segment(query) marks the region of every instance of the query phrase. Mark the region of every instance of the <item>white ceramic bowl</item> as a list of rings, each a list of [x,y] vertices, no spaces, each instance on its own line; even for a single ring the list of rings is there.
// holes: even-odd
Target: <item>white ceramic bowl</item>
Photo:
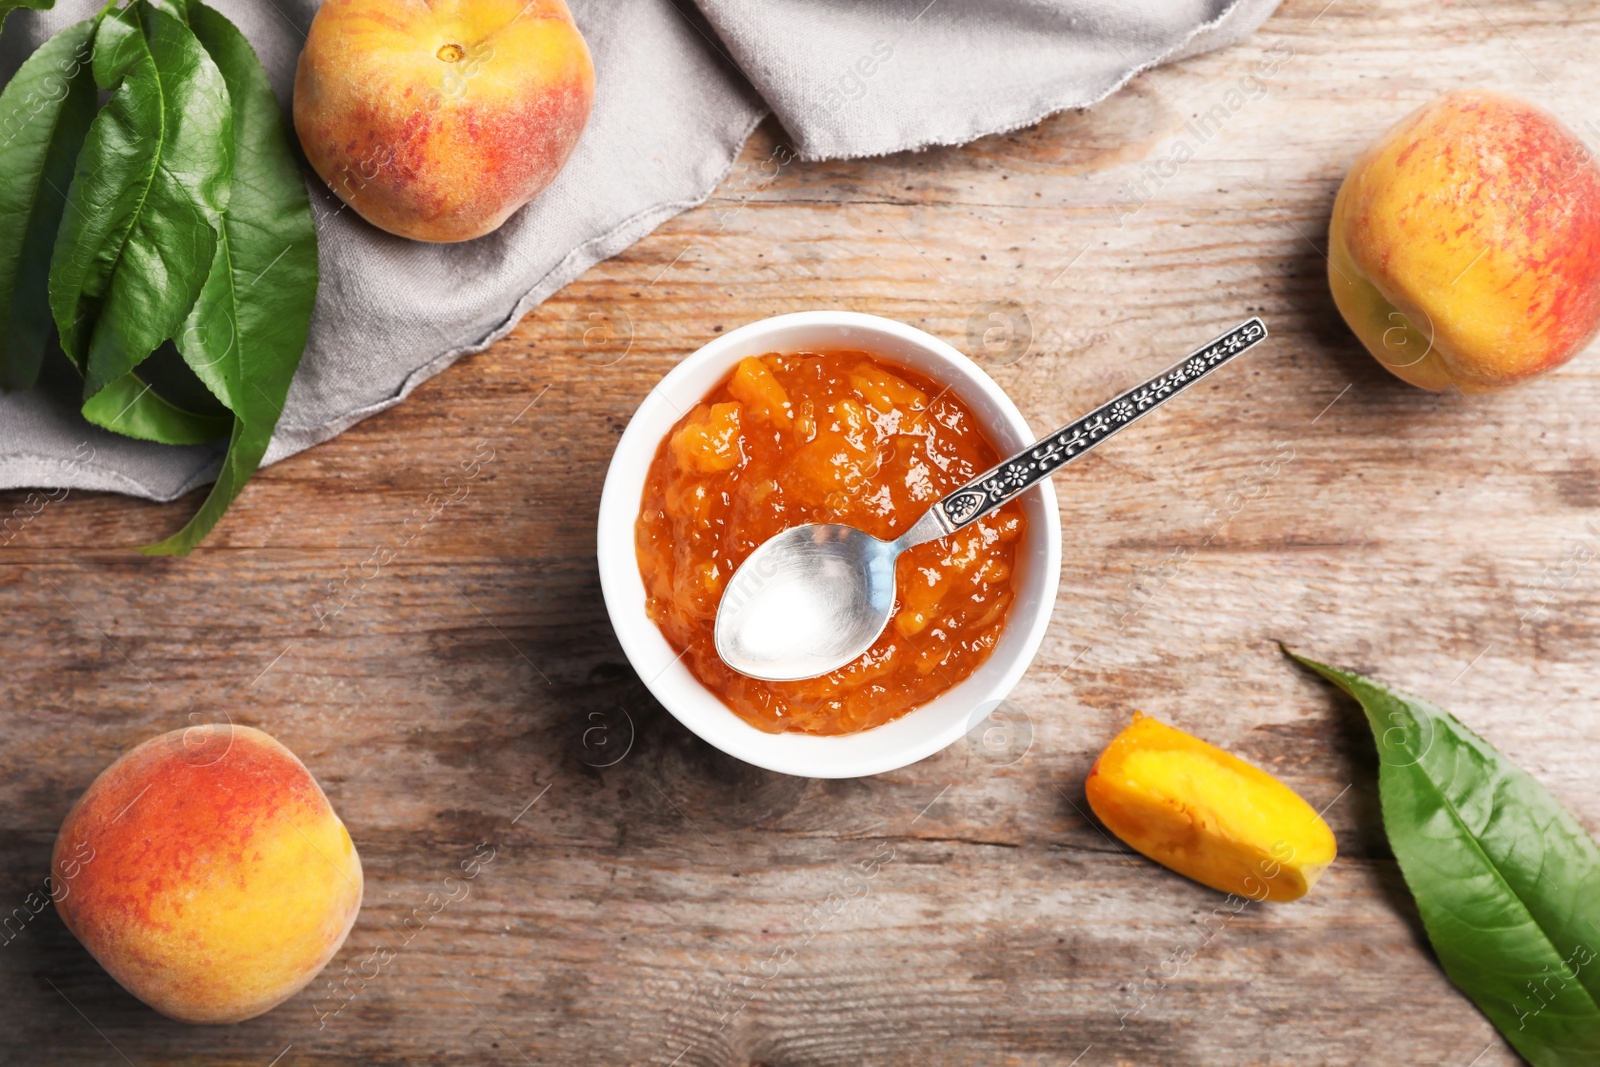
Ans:
[[[606,607],[625,654],[653,694],[687,728],[722,751],[765,769],[801,776],[833,779],[869,775],[902,767],[948,747],[994,710],[1019,681],[1040,645],[1055,601],[1060,570],[1060,527],[1054,492],[1048,480],[1020,498],[1028,523],[1018,559],[1017,595],[998,645],[982,666],[960,684],[888,724],[854,734],[828,737],[764,732],[746,723],[694,677],[646,614],[646,594],[637,563],[634,531],[649,467],[669,428],[717,386],[745,356],[855,347],[951,387],[966,403],[1003,456],[1037,439],[1011,400],[982,369],[951,346],[918,329],[880,317],[844,311],[815,311],[777,316],[746,325],[708,343],[673,369],[642,402],[616,448],[603,490],[598,519],[598,563]]]

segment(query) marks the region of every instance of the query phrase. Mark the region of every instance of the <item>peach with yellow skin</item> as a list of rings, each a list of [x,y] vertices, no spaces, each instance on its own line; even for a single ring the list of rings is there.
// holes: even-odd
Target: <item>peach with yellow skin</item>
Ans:
[[[1371,353],[1396,376],[1426,389],[1480,392],[1513,384],[1559,366],[1582,350],[1600,330],[1600,165],[1579,139],[1548,113],[1518,98],[1482,91],[1448,93],[1405,118],[1365,152],[1349,172],[1337,196],[1330,227],[1329,281],[1343,318]]]
[[[587,121],[594,94],[594,72],[588,48],[563,0],[326,0],[314,18],[296,71],[294,124],[309,161],[334,192],[371,223],[400,236],[431,242],[456,242],[488,234],[545,188],[567,161]]]
[[[74,806],[61,827],[52,858],[58,910],[65,924],[116,981],[151,1007],[177,1020],[194,1023],[234,1023],[263,1013],[303,988],[336,953],[356,919],[362,895],[362,866],[348,834],[312,775],[290,751],[261,730],[223,725],[175,731],[141,743],[104,770]]]
[[[1335,837],[1319,814],[1278,779],[1213,745],[1137,712],[1131,725],[1115,737],[1092,767],[1085,791],[1095,815],[1119,838],[1144,855],[1206,886],[1253,900],[1291,901],[1305,895],[1336,857]]]

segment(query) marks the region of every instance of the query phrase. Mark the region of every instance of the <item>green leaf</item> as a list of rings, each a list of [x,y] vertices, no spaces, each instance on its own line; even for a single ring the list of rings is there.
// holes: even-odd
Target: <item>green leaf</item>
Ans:
[[[173,537],[143,549],[148,554],[187,554],[213,527],[260,463],[279,417],[305,345],[318,282],[317,239],[311,207],[276,100],[256,53],[230,21],[197,0],[190,0],[189,22],[226,79],[233,110],[234,191],[222,217],[212,270],[176,344],[193,371],[236,416],[227,456],[211,493],[191,521]]]
[[[1289,653],[1296,660],[1339,686],[1363,705],[1380,756],[1379,789],[1385,829],[1404,878],[1416,900],[1427,934],[1448,977],[1467,994],[1523,1057],[1538,1067],[1589,1067],[1600,1062],[1600,849],[1579,823],[1549,792],[1442,708],[1389,689],[1376,681]]]
[[[53,8],[55,0],[0,0],[0,26],[3,26],[6,17],[14,10],[25,9],[39,11],[49,10]]]
[[[49,287],[52,310],[64,349],[85,375],[85,401],[126,375],[180,328],[206,279],[216,247],[216,222],[227,205],[232,169],[231,110],[222,76],[187,25],[147,5],[134,5],[103,20],[97,33],[92,67],[99,87],[116,90],[92,123],[80,153],[51,264]]]
[[[189,20],[186,0],[142,0],[146,5],[152,8],[158,9],[169,16],[183,22],[187,25]]]
[[[91,422],[124,435],[169,444],[200,444],[210,442],[230,433],[233,418],[229,416],[218,417],[188,411],[162,397],[136,373],[129,373],[111,383],[84,404],[83,412]]]
[[[170,444],[193,444],[208,443],[229,436],[234,420],[232,414],[208,392],[206,387],[185,364],[171,342],[165,342],[135,371],[112,383],[82,406],[93,423],[128,436]]]
[[[96,90],[90,63],[96,24],[92,19],[66,28],[41,45],[24,63],[0,94],[0,389],[29,389],[36,379],[52,326],[47,288],[50,258],[65,205],[76,159],[96,110]]]

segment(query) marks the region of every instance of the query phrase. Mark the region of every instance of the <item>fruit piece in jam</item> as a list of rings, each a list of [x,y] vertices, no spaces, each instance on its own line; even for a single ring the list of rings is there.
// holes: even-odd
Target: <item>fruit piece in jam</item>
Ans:
[[[763,730],[835,735],[860,731],[890,721],[957,684],[983,664],[997,642],[1015,595],[1013,574],[1025,520],[1015,501],[949,537],[912,548],[898,561],[896,606],[889,625],[868,653],[821,678],[789,682],[764,682],[737,673],[720,661],[712,641],[716,609],[730,575],[757,546],[787,527],[809,522],[843,522],[885,539],[899,535],[937,500],[999,461],[968,407],[951,392],[858,350],[746,357],[726,380],[671,429],[649,470],[636,527],[636,548],[650,616],[698,679],[739,715]]]

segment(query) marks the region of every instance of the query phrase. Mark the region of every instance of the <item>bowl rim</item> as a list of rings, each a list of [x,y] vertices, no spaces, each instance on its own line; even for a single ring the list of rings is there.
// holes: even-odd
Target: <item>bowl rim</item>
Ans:
[[[781,340],[763,348],[762,339],[796,331],[837,332],[836,347],[855,342],[892,366],[909,364],[872,347],[873,339],[917,352],[943,374],[912,364],[909,368],[958,391],[1003,454],[1038,439],[1013,401],[981,366],[941,339],[897,320],[842,309],[786,313],[758,320],[713,338],[673,367],[641,401],[613,451],[601,494],[596,536],[598,566],[607,613],[626,657],[645,686],[680,723],[711,745],[736,758],[771,771],[813,778],[859,777],[898,769],[934,754],[956,741],[999,706],[1032,664],[1050,621],[1059,588],[1061,543],[1060,519],[1053,485],[1048,478],[1019,497],[1029,517],[1024,564],[1028,569],[997,646],[979,668],[959,683],[887,724],[851,734],[827,736],[764,732],[738,716],[694,677],[647,615],[633,531],[648,470],[668,430],[746,355],[786,349]],[[794,342],[788,350],[829,346]]]

